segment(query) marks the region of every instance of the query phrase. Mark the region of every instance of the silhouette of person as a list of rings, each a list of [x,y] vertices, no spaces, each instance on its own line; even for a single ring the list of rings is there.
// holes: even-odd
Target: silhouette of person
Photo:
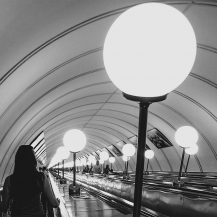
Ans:
[[[48,179],[42,172],[38,172],[36,168],[37,164],[36,158],[32,147],[28,145],[23,145],[19,147],[19,148],[15,156],[15,164],[13,174],[7,177],[4,182],[2,200],[2,207],[4,215],[8,210],[11,204],[11,217],[44,217],[44,212],[42,203],[41,198],[42,192],[51,207],[59,207],[59,199],[55,198],[52,188]]]
[[[104,169],[103,173],[105,174],[109,174],[110,170],[109,167],[108,163]]]
[[[93,173],[100,174],[101,172],[101,168],[99,164],[99,162],[97,159],[96,164],[93,168]]]

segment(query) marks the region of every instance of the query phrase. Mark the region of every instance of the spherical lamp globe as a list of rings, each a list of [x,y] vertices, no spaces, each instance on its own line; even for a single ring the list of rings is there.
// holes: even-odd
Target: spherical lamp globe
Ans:
[[[125,162],[129,160],[131,158],[129,156],[123,155],[122,158],[124,162],[125,160]]]
[[[109,157],[109,161],[110,163],[114,163],[115,161],[115,157]]]
[[[194,155],[198,152],[198,148],[199,149],[197,144],[195,144],[190,147],[185,149],[185,153],[187,153],[189,155]]]
[[[71,153],[67,150],[69,149],[67,149],[63,146],[62,146],[58,148],[56,152],[56,155],[59,160],[64,160],[68,158],[70,154]]]
[[[183,82],[190,72],[194,63],[196,55],[196,39],[194,31],[189,21],[180,11],[173,7],[162,3],[143,3],[127,10],[117,18],[110,28],[105,39],[103,51],[103,58],[106,71],[112,82],[123,92],[134,96],[145,97],[152,97],[161,96],[167,94],[179,86]]]
[[[96,164],[96,160],[94,156],[92,155],[91,154],[88,158],[88,161],[92,162],[90,163],[94,165]]]
[[[145,158],[150,159],[152,159],[154,156],[154,151],[150,150],[146,150],[145,153]]]
[[[100,164],[103,164],[104,162],[103,158],[102,160],[101,158],[99,161]]]
[[[134,145],[129,143],[127,144],[125,144],[122,149],[123,156],[124,155],[130,157],[134,155],[136,150]]]
[[[80,130],[76,129],[71,129],[64,134],[63,141],[64,146],[71,152],[75,152],[74,153],[81,151],[86,145],[86,137],[84,133]]]
[[[81,161],[78,159],[76,159],[76,166],[81,166]]]
[[[107,151],[104,151],[100,152],[100,159],[104,160],[105,161],[109,159],[109,155]]]
[[[175,133],[175,140],[179,146],[183,147],[184,148],[190,147],[191,146],[197,143],[198,139],[198,133],[196,129],[190,126],[183,126],[179,128]]]
[[[82,158],[81,159],[82,165],[85,166],[86,166],[87,162],[85,157],[84,157]]]
[[[96,159],[92,159],[92,164],[93,166],[96,165]]]

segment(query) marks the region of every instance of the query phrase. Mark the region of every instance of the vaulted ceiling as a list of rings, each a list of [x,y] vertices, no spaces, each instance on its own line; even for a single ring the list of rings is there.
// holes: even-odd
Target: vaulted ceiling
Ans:
[[[102,48],[106,34],[110,26],[117,17],[128,8],[140,3],[148,2],[150,1],[126,0],[24,0],[1,0],[0,5],[0,128],[0,178],[2,183],[4,179],[12,170],[14,162],[14,155],[19,145],[30,143],[40,132],[44,131],[45,136],[47,160],[47,166],[58,148],[62,143],[63,134],[69,129],[74,128],[83,130],[87,137],[87,146],[79,156],[100,150],[113,144],[120,149],[124,142],[134,142],[138,129],[138,103],[126,100],[109,79],[105,71],[102,56]],[[174,133],[181,125],[191,125],[199,131],[199,153],[192,158],[188,170],[202,172],[215,172],[217,167],[217,65],[217,1],[199,1],[178,0],[176,1],[160,1],[175,7],[186,15],[194,28],[197,40],[197,52],[196,61],[190,75],[177,89],[170,93],[165,101],[152,104],[149,109],[148,120],[148,130],[156,128],[167,137],[174,146],[159,149],[147,139],[147,144],[155,153],[155,158],[151,163],[151,170],[168,171],[177,171],[180,163],[181,151],[174,139]],[[117,155],[116,168],[121,169],[122,161]],[[135,156],[130,165],[132,170],[135,166]]]

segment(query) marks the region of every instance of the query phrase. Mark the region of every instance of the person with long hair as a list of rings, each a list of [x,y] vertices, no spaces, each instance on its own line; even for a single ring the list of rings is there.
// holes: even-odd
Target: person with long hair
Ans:
[[[11,217],[43,217],[45,216],[42,204],[41,196],[44,195],[50,206],[54,207],[54,208],[59,206],[59,199],[55,198],[52,188],[48,179],[43,173],[37,171],[37,163],[33,148],[28,145],[21,145],[18,149],[15,157],[15,161],[14,170],[13,174],[7,177],[4,182],[2,200],[3,213],[6,213],[9,208],[10,203],[11,205]]]

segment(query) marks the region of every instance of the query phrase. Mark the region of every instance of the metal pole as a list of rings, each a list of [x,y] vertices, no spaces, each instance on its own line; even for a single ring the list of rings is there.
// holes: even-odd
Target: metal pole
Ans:
[[[147,120],[149,103],[141,102],[140,103],[139,123],[138,132],[138,140],[137,157],[136,168],[135,185],[134,196],[134,200],[133,217],[140,217],[141,203],[142,189],[143,181],[144,161],[144,154],[146,146],[146,138],[147,124]]]
[[[126,178],[128,175],[128,159],[126,162]]]
[[[126,161],[124,161],[124,175],[126,175]]]
[[[148,170],[149,162],[149,158],[148,160],[146,170],[145,172],[149,171]]]
[[[64,178],[64,159],[63,161],[63,166],[62,175],[63,180]]]
[[[187,161],[186,168],[185,169],[185,173],[187,173],[187,169],[189,164],[190,156],[189,154]]]
[[[73,153],[74,166],[73,171],[73,186],[76,186],[76,153]]]
[[[183,148],[182,156],[181,161],[179,173],[178,178],[179,183],[180,182],[182,174],[183,160],[184,162],[185,149]]]

